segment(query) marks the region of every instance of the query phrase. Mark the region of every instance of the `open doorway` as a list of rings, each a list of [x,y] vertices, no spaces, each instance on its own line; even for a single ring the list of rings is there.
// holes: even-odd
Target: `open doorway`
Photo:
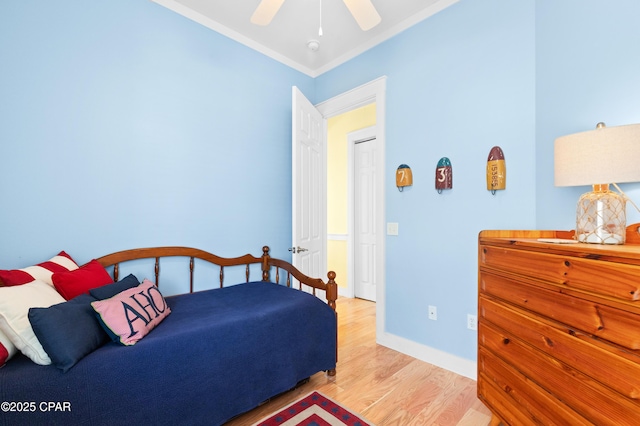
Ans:
[[[384,177],[385,173],[385,129],[386,97],[386,76],[363,85],[316,105],[316,107],[323,117],[327,126],[329,119],[369,106],[375,109],[375,120],[369,123],[370,127],[375,124],[375,131],[377,146],[378,171],[374,178],[376,183],[376,192],[374,198],[374,209],[378,219],[377,230],[380,236],[380,244],[375,247],[372,259],[378,281],[375,289],[376,295],[376,335],[381,337],[384,333],[384,328],[386,312],[385,301],[385,261],[384,257],[385,247],[384,229],[385,213]],[[337,248],[338,255],[346,259],[349,252],[347,245],[348,239],[347,224],[343,225],[344,232],[336,232],[328,228],[327,246],[332,250]],[[336,270],[338,276],[349,277],[346,261],[342,271]],[[338,278],[339,294],[346,292],[347,286],[342,284]],[[334,172],[333,166],[329,161],[327,172],[329,176]],[[342,204],[348,203],[348,197],[345,193],[342,197]],[[348,180],[343,177],[342,185],[346,190]],[[328,215],[333,214],[328,199]],[[339,269],[330,261],[331,269]]]
[[[337,272],[339,279],[339,295],[346,297],[357,297],[376,302],[376,249],[382,236],[379,231],[381,227],[375,205],[377,183],[376,179],[380,166],[377,160],[378,142],[376,136],[376,104],[373,103],[327,119],[327,253],[328,265]]]

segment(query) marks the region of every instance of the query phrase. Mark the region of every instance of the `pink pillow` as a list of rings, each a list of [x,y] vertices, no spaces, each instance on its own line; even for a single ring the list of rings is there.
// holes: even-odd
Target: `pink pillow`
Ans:
[[[0,285],[9,286],[15,286],[29,283],[37,279],[53,285],[51,278],[53,273],[74,270],[79,267],[76,263],[66,252],[62,251],[57,255],[47,261],[35,265],[16,270],[0,270]]]
[[[108,299],[92,302],[91,305],[98,315],[103,327],[114,341],[123,345],[133,345],[147,334],[168,315],[171,311],[164,298],[156,286],[145,278],[139,286],[123,291]]]
[[[88,294],[90,289],[113,283],[113,279],[105,269],[98,261],[94,259],[75,270],[55,273],[53,274],[52,279],[53,284],[58,292],[67,300],[69,300],[81,294]]]

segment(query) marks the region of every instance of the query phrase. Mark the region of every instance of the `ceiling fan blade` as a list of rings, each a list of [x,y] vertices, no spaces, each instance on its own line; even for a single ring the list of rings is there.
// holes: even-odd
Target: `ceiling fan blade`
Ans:
[[[252,15],[250,20],[253,24],[265,26],[269,24],[272,20],[282,5],[285,0],[262,0]]]
[[[381,22],[381,18],[377,11],[370,0],[343,0],[345,4],[362,30],[366,31],[374,27]]]

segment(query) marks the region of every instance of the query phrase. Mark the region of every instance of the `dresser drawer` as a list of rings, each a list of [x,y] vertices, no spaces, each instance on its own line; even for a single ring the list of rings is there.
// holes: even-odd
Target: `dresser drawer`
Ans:
[[[485,271],[480,271],[479,278],[480,291],[504,300],[523,308],[563,323],[570,329],[576,329],[615,343],[635,351],[640,349],[640,315],[565,294],[535,285],[524,277],[520,280]]]
[[[499,417],[508,425],[514,426],[563,424],[575,426],[584,425],[593,425],[592,423],[555,398],[545,390],[538,386],[521,373],[490,352],[481,347],[478,354],[478,395],[481,400],[489,405],[493,412],[498,413]]]
[[[595,340],[591,336],[580,333],[572,333],[567,328],[506,304],[481,296],[479,300],[479,313],[481,321],[487,321],[508,333],[516,336],[523,341],[550,356],[567,364],[573,365],[582,372],[596,380],[612,388],[624,396],[631,399],[640,399],[640,357],[632,355],[604,342]],[[602,367],[616,365],[615,369]]]
[[[533,276],[539,279],[570,288],[586,290],[594,293],[630,301],[640,300],[640,266],[562,255],[484,245],[480,245],[479,259],[481,268],[486,267],[504,270],[514,273]]]
[[[498,330],[482,320],[479,324],[479,374],[485,373],[496,380],[498,372],[493,370],[503,365],[509,366],[525,379],[527,386],[522,392],[538,392],[541,388],[550,395],[564,395],[559,401],[595,425],[630,425],[637,426],[640,422],[640,405],[636,401],[625,398],[611,389],[595,381],[574,368],[557,360],[521,341],[517,335]],[[507,392],[514,387],[518,388],[518,382],[508,380],[499,386]],[[556,413],[545,413],[550,417]],[[488,353],[491,359],[486,359]]]

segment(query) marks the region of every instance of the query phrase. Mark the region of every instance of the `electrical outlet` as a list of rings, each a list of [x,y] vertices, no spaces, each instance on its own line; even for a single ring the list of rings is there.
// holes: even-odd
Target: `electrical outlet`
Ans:
[[[476,315],[468,314],[467,317],[467,328],[470,330],[477,330],[477,317]]]
[[[435,306],[429,305],[428,308],[428,318],[431,320],[437,320],[437,307]]]

